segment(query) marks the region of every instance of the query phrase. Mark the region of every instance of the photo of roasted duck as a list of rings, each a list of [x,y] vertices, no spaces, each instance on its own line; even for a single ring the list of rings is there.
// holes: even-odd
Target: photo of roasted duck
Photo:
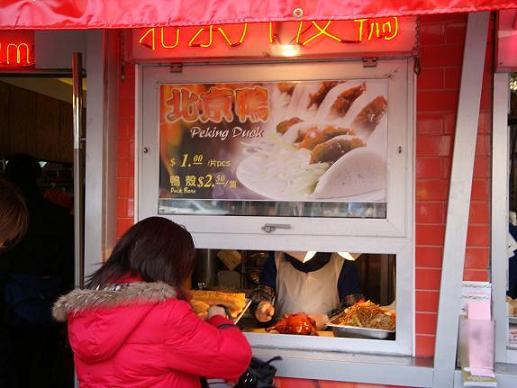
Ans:
[[[236,318],[246,306],[246,298],[245,293],[236,293],[217,291],[191,290],[192,298],[190,302],[193,309],[196,314],[201,317],[205,317],[208,311],[208,308],[213,305],[220,305],[224,306],[228,309],[231,318]]]
[[[344,310],[343,313],[336,318],[332,320],[333,324],[348,326],[353,326],[366,328],[387,330],[390,331],[394,331],[396,326],[396,316],[394,312],[388,311],[385,310],[378,305],[370,301],[360,301],[352,306]]]
[[[387,107],[387,100],[382,96],[377,96],[362,109],[357,115],[353,121],[351,126],[358,131],[363,131],[365,136],[366,137],[370,135],[377,126],[383,117],[386,111]]]
[[[296,83],[282,82],[280,83],[278,83],[277,86],[281,93],[286,93],[291,96],[292,96],[293,93],[296,85]]]
[[[346,81],[323,81],[319,89],[316,93],[311,93],[309,96],[310,100],[307,109],[309,109],[314,105],[315,105],[317,109],[319,107],[330,90],[339,84],[340,84]]]
[[[239,163],[236,174],[238,179],[245,188],[264,198],[290,201],[297,200],[303,201],[318,199],[332,200],[337,199],[366,199],[385,203],[387,179],[387,109],[388,79],[357,79],[351,80],[288,81],[276,84],[272,94],[277,109],[268,124],[268,134],[261,139],[243,145],[247,156]]]
[[[332,164],[335,162],[345,154],[354,149],[359,147],[363,147],[367,144],[362,140],[355,136],[345,135],[338,136],[331,139],[314,147],[311,153],[310,159],[310,163],[317,163],[326,162]]]
[[[359,85],[348,89],[342,92],[336,99],[331,108],[331,116],[338,117],[345,116],[348,111],[355,100],[362,95],[363,92],[366,91],[366,83],[363,82]]]
[[[281,134],[283,134],[288,131],[288,129],[294,125],[303,121],[303,120],[297,117],[293,117],[293,118],[282,121],[276,125],[276,131]]]
[[[319,144],[323,143],[337,136],[344,135],[354,135],[353,131],[350,129],[341,128],[337,128],[333,126],[328,126],[321,128],[315,127],[311,128],[304,132],[303,139],[296,145],[300,148],[303,148],[311,150],[315,148]]]
[[[267,332],[275,332],[281,334],[309,335],[318,335],[315,321],[305,313],[295,313],[297,314],[284,315],[284,317],[274,325],[266,329]]]

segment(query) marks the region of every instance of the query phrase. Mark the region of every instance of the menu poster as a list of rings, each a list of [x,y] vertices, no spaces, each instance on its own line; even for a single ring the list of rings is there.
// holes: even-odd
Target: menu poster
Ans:
[[[384,79],[346,80],[194,84],[160,84],[160,199],[172,199],[287,202],[382,203],[386,201],[388,82]]]

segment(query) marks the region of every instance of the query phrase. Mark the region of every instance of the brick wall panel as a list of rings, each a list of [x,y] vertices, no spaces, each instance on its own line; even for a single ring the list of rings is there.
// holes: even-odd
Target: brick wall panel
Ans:
[[[446,175],[445,163],[444,158],[438,157],[417,157],[416,162],[415,169],[415,173],[417,178],[438,178],[445,179]]]
[[[421,55],[421,61],[423,69],[427,68],[448,67],[461,66],[463,58],[463,45],[445,45],[443,46],[422,46]]]
[[[426,45],[440,45],[445,43],[445,29],[444,25],[440,24],[422,24],[421,27],[421,44]]]
[[[417,290],[415,300],[418,307],[417,312],[437,312],[438,310],[439,296],[439,292],[432,290],[433,291],[425,290]]]
[[[416,354],[422,357],[431,357],[434,355],[435,343],[435,336],[431,335],[417,334],[416,337],[416,345],[415,343]]]
[[[437,313],[420,313],[416,312],[415,327],[417,332],[423,334],[431,334],[431,335],[436,333],[437,317]]]
[[[417,135],[442,135],[444,132],[444,124],[443,115],[434,113],[419,113],[417,116]]]
[[[488,273],[486,269],[480,270],[473,270],[467,269],[464,271],[464,275],[463,280],[466,281],[476,281],[485,282],[489,281],[489,278]]]
[[[416,201],[443,201],[447,200],[449,183],[445,180],[435,179],[428,179],[424,180],[417,180],[416,185]]]
[[[444,89],[444,70],[437,68],[439,69],[423,69],[419,76],[418,83],[419,90],[429,90]]]
[[[443,202],[417,202],[415,211],[416,219],[416,224],[444,224],[445,220],[445,210]]]
[[[416,266],[419,267],[437,268],[441,268],[443,253],[443,248],[439,246],[426,246],[418,245],[415,250],[416,260]]]
[[[465,268],[468,269],[480,269],[484,270],[489,267],[490,248],[486,247],[468,247],[466,251]]]
[[[457,108],[459,95],[457,91],[450,90],[430,91],[423,91],[417,90],[417,110],[421,112],[445,111],[454,110]]]
[[[419,290],[438,290],[440,285],[441,279],[441,269],[419,268],[417,267],[415,276],[416,278],[416,288]]]

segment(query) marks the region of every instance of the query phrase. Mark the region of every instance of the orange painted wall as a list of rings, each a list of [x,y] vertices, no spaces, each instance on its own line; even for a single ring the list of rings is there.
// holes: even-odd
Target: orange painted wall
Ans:
[[[434,350],[438,303],[448,191],[463,52],[467,16],[462,14],[426,16],[421,18],[421,72],[417,81],[416,171],[416,258],[416,355],[424,357],[433,357]],[[475,165],[464,277],[465,280],[487,280],[489,263],[490,163],[492,74],[493,70],[493,19],[488,44],[480,112]],[[134,72],[131,66],[126,66],[125,80],[121,81],[120,96],[120,114],[118,172],[117,235],[121,235],[133,223],[134,179]],[[291,379],[279,379],[279,387],[366,388],[374,385],[306,381]]]

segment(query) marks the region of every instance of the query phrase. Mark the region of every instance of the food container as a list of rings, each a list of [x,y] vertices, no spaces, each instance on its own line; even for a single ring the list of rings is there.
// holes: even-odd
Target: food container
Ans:
[[[326,326],[332,329],[335,337],[344,337],[363,338],[384,339],[382,340],[390,339],[394,339],[395,335],[395,331],[391,331],[387,330],[360,327],[352,326],[347,326],[330,323]]]

